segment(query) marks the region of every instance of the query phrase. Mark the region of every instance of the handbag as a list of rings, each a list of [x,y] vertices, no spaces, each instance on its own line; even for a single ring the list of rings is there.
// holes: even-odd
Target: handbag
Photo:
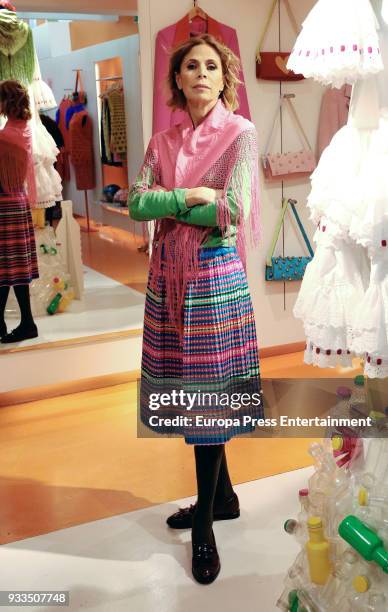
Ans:
[[[265,180],[271,182],[308,178],[316,167],[316,158],[309,141],[294,107],[290,99],[296,96],[293,94],[282,94],[279,105],[275,113],[274,119],[272,126],[262,159],[262,163]],[[286,100],[289,110],[294,120],[303,144],[308,147],[299,151],[282,153],[269,153],[277,118],[280,113],[284,100]]]
[[[296,81],[304,79],[303,74],[297,74],[287,68],[287,62],[291,52],[263,52],[262,49],[267,32],[277,4],[281,0],[273,0],[257,49],[256,54],[256,77],[259,79],[279,81]],[[290,5],[289,0],[284,0],[287,12],[296,35],[298,37],[299,29]]]
[[[87,95],[84,89],[83,90],[83,85],[81,75],[81,69],[77,69],[76,74],[75,89],[72,94],[72,101],[76,104],[86,104],[87,102]]]
[[[293,281],[302,279],[307,265],[314,258],[314,253],[302,223],[296,209],[296,200],[284,198],[282,202],[282,209],[275,230],[274,236],[269,251],[266,262],[265,277],[265,281]],[[290,204],[295,217],[309,252],[311,256],[297,256],[285,257],[281,256],[273,257],[274,252],[284,220],[285,214],[289,204]]]

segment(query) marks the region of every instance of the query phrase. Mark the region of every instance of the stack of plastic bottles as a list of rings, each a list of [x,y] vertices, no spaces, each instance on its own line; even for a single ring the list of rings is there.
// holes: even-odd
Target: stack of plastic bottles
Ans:
[[[55,279],[59,278],[69,285],[69,277],[62,257],[60,245],[58,245],[54,229],[47,224],[44,229],[35,229],[35,236],[38,260],[39,278],[32,281],[30,285],[31,305],[32,311],[34,316],[48,316],[47,309],[57,293],[55,285]],[[19,316],[19,311],[14,294],[10,291],[6,312],[6,317]]]
[[[283,591],[275,605],[281,610],[296,612],[388,612],[388,437],[387,414],[373,411],[366,401],[362,377],[356,378],[353,391],[340,386],[337,391],[339,401],[334,412],[338,415],[353,413],[365,414],[373,419],[373,436],[368,441],[362,438],[362,432],[349,429],[327,431],[328,437],[321,443],[312,443],[309,450],[314,462],[314,471],[308,482],[308,487],[299,491],[300,511],[297,516],[286,521],[283,529],[297,540],[301,549],[295,561],[288,571]]]

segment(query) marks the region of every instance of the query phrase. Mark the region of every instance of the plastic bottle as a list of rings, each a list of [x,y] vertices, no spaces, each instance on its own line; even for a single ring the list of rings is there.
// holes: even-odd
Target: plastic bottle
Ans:
[[[310,578],[313,583],[319,585],[325,585],[330,575],[331,571],[330,551],[329,544],[324,535],[322,520],[320,517],[310,517],[308,520],[308,524],[309,540],[306,545],[306,549],[309,569]]]
[[[388,483],[388,439],[382,438],[374,438],[370,440],[365,462],[364,472],[361,478],[361,483],[366,489],[371,489],[380,483],[383,485]]]
[[[387,612],[388,608],[388,601],[386,596],[382,593],[370,593],[368,599],[368,610],[372,612]]]
[[[292,612],[298,612],[299,606],[299,601],[296,590],[291,590],[288,596],[288,606],[290,606],[286,609]]]
[[[307,522],[309,514],[309,490],[305,488],[299,490],[299,495],[300,511],[298,514],[297,520],[293,519],[288,519],[284,524],[284,529],[288,534],[293,535],[300,544],[304,546],[308,539]]]
[[[366,608],[368,595],[368,594],[364,592],[358,592],[356,591],[349,595],[347,599],[349,606],[349,610],[356,612],[363,612],[368,609]]]
[[[349,506],[352,502],[353,496],[352,488],[349,486],[345,489],[342,485],[339,491],[334,488],[329,495],[326,496],[325,507],[325,524],[326,534],[328,538],[333,538],[337,536],[338,532],[338,526],[343,518],[349,511]]]
[[[379,525],[378,525],[377,529],[379,537],[382,539],[384,545],[388,550],[388,517],[387,519],[383,519]]]
[[[341,537],[346,541],[367,561],[373,561],[381,567],[385,573],[388,573],[388,551],[384,549],[382,541],[377,534],[363,523],[355,516],[349,514],[341,523],[338,530]]]
[[[354,412],[359,416],[368,416],[369,412],[365,388],[365,379],[363,375],[357,375],[354,380],[354,386],[350,400],[350,410]]]
[[[382,521],[382,508],[377,506],[360,506],[355,510],[354,514],[358,519],[373,530],[377,531]]]
[[[319,494],[327,495],[334,487],[339,486],[340,482],[336,482],[338,477],[342,483],[343,477],[338,469],[334,458],[332,452],[328,453],[320,443],[314,443],[310,446],[309,451],[310,455],[314,458],[316,469],[315,473],[311,476],[308,482],[309,494],[310,501],[313,507],[318,505],[317,500],[317,494],[319,500]]]
[[[388,496],[379,496],[371,495],[369,491],[366,488],[362,487],[359,490],[358,499],[360,506],[375,506],[384,507],[388,508]]]
[[[287,519],[284,524],[284,529],[289,535],[293,535],[299,544],[305,545],[308,539],[307,526],[294,519]]]
[[[75,296],[74,295],[74,291],[70,288],[62,297],[58,306],[58,312],[63,313],[61,312],[65,312],[68,307],[73,300]]]
[[[300,604],[303,607],[300,607],[300,612],[306,610],[306,612],[323,612],[324,608],[320,605],[316,597],[312,592],[308,592],[304,589],[300,588],[302,589],[297,589],[296,593]]]
[[[300,505],[301,510],[300,511],[300,520],[304,519],[304,518],[308,519],[309,507],[309,492],[308,488],[303,488],[305,489],[300,489],[298,494]]]
[[[276,607],[287,612],[290,606],[290,594],[292,591],[304,585],[307,577],[305,570],[305,558],[304,551],[301,551],[298,555],[293,565],[289,569],[284,584],[284,589],[276,603]]]
[[[347,594],[347,590],[356,572],[358,561],[358,557],[355,551],[347,550],[342,554],[340,559],[334,564],[334,568],[331,576],[326,584],[322,589],[320,595],[320,599],[324,605],[333,607],[335,605]]]
[[[57,293],[50,303],[47,309],[48,314],[53,315],[54,315],[58,308],[60,300],[61,300],[62,296],[62,294],[61,293]]]

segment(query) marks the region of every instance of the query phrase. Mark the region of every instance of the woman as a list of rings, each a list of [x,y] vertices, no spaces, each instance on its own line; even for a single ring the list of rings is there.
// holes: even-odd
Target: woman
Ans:
[[[30,301],[29,284],[33,279],[39,277],[34,233],[29,202],[29,198],[33,199],[35,194],[34,168],[32,154],[32,134],[28,123],[31,118],[28,93],[24,86],[16,80],[0,81],[0,114],[8,119],[4,129],[0,130],[0,335],[2,343],[11,343],[37,337],[38,331],[32,316]],[[4,317],[6,304],[11,285],[13,286],[20,310],[21,320],[18,326],[8,334]]]
[[[152,136],[141,171],[130,191],[128,200],[131,219],[156,221],[145,308],[141,384],[141,420],[148,427],[162,433],[183,434],[186,442],[194,445],[198,493],[197,503],[176,513],[166,520],[171,528],[192,527],[192,569],[195,579],[203,584],[213,582],[220,570],[220,563],[212,527],[213,520],[238,518],[239,503],[230,481],[225,452],[225,442],[235,435],[253,430],[253,424],[243,424],[242,414],[251,417],[262,417],[260,378],[255,324],[245,273],[240,256],[244,257],[244,225],[249,225],[254,239],[258,236],[258,160],[256,132],[252,123],[232,112],[236,107],[239,61],[232,52],[209,34],[191,38],[175,49],[171,55],[168,82],[171,93],[170,106],[186,110],[185,120],[178,126]],[[239,392],[257,393],[259,402],[240,409],[229,400]],[[201,402],[200,392],[216,395],[215,402]],[[163,400],[162,391],[170,393],[168,405]],[[226,419],[233,422],[226,427]]]

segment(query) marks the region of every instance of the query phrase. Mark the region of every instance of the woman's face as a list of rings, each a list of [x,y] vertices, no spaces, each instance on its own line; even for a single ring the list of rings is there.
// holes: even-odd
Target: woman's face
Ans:
[[[224,86],[221,59],[216,50],[212,47],[206,44],[201,44],[193,47],[186,55],[183,59],[179,73],[176,73],[176,80],[178,88],[182,90],[188,103],[196,106],[201,105],[207,105],[212,102],[217,100]]]

